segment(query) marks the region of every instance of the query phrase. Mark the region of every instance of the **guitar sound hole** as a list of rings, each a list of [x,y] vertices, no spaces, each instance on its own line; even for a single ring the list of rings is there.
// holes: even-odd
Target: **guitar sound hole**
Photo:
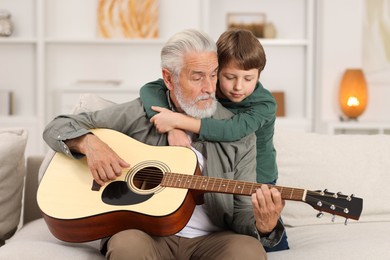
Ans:
[[[161,182],[163,177],[163,173],[162,172],[159,168],[153,167],[145,167],[137,172],[134,176],[133,181],[133,185],[140,190],[150,190],[156,188]]]

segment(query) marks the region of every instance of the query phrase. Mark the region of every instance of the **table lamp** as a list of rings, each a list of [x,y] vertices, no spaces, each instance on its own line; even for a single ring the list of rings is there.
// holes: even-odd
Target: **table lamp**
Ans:
[[[368,96],[367,85],[363,71],[360,69],[346,69],[342,78],[339,91],[339,101],[340,107],[344,115],[350,120],[356,120],[364,111],[367,105]]]

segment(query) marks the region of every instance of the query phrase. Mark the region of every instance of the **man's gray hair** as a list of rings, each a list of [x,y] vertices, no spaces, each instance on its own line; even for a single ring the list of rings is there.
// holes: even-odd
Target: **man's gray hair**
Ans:
[[[217,55],[217,47],[215,42],[205,33],[201,31],[193,29],[188,29],[175,34],[170,38],[162,49],[161,54],[161,67],[168,70],[175,75],[173,77],[178,77],[183,66],[183,59],[185,54],[193,52],[197,53],[204,52],[215,52]]]

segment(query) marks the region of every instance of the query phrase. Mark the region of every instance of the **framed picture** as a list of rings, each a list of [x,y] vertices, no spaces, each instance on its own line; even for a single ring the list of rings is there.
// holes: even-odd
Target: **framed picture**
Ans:
[[[228,29],[235,28],[246,29],[252,32],[255,36],[259,38],[263,38],[264,34],[264,28],[266,21],[266,15],[263,13],[228,13],[227,16],[227,25]]]
[[[98,5],[97,16],[97,22],[98,36],[104,38],[158,38],[159,10],[159,0],[100,0]]]

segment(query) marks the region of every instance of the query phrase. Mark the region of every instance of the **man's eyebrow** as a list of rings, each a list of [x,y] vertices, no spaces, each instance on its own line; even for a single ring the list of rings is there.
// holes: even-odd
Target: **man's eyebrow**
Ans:
[[[204,71],[198,71],[194,70],[196,71],[191,71],[191,74],[202,74],[203,75],[207,73]],[[217,67],[211,72],[213,73],[218,71],[218,67]]]
[[[191,71],[191,74],[199,74],[203,75],[206,73],[203,71]]]

